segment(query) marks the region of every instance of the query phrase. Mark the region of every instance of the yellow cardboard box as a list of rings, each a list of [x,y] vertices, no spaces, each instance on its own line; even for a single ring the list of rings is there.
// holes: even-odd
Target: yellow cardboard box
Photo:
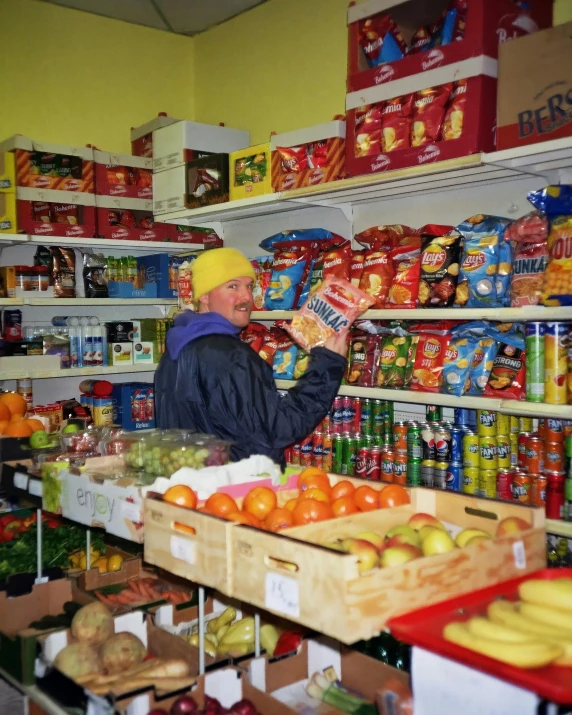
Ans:
[[[15,193],[16,189],[15,156],[13,152],[0,152],[0,193]]]
[[[0,193],[0,233],[6,233],[11,234],[17,232],[16,203],[16,193]]]
[[[258,196],[272,192],[271,173],[271,156],[270,143],[264,143],[230,153],[229,160],[229,171],[230,201],[234,200]]]

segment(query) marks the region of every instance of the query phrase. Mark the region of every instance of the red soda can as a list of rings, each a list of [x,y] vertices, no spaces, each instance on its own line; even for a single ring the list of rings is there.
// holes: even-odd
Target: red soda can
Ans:
[[[327,472],[331,472],[332,470],[333,457],[332,450],[332,436],[327,432],[323,433],[322,446],[322,469]]]
[[[355,477],[361,478],[363,479],[367,478],[367,472],[369,453],[369,447],[360,447],[358,450],[356,461]]]
[[[517,465],[519,469],[525,469],[527,465],[526,449],[526,445],[530,432],[521,432],[518,437],[517,443],[518,449],[518,454]]]
[[[292,448],[287,446],[284,450],[284,457],[287,465],[291,464],[292,454]]]
[[[351,430],[352,434],[360,434],[361,430],[361,398],[353,398],[353,408],[352,423]]]
[[[368,448],[366,479],[374,481],[380,481],[381,475],[381,448],[377,447]]]
[[[546,493],[546,518],[559,520],[562,519],[565,501],[565,473],[552,473],[548,472],[544,474],[547,476]]]
[[[146,421],[154,421],[154,388],[152,387],[147,388],[146,413]]]
[[[396,452],[394,456],[394,461],[393,482],[400,485],[405,486],[407,485],[407,455],[399,452]]]
[[[336,396],[334,400],[332,409],[331,416],[330,430],[331,434],[342,434],[344,430],[343,429],[343,402],[344,398],[340,396]]]
[[[387,448],[383,448],[381,452],[380,465],[380,477],[382,481],[389,482],[394,482],[394,450]]]
[[[301,461],[300,460],[300,452],[301,448],[299,443],[292,445],[291,452],[291,462],[289,462],[293,465],[300,465]]]
[[[312,436],[312,454],[313,458],[312,460],[313,466],[317,467],[321,469],[323,460],[323,434],[319,431],[315,431]]]
[[[354,415],[353,398],[349,397],[343,397],[342,422],[342,433],[352,433],[354,422]]]
[[[307,467],[312,466],[313,450],[313,442],[312,435],[309,435],[300,442],[300,462],[301,466]]]
[[[497,498],[500,499],[511,501],[513,500],[512,487],[512,474],[509,470],[503,469],[499,469],[497,473],[496,484]]]

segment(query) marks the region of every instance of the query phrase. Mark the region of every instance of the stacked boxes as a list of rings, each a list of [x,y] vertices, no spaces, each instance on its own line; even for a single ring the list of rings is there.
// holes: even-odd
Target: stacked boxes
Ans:
[[[0,233],[16,233],[17,229],[16,208],[16,185],[15,158],[13,153],[9,152],[4,152],[0,154]]]
[[[130,431],[155,428],[154,405],[154,389],[152,384],[133,382],[114,384],[111,397],[113,412],[113,423],[119,425],[125,430]]]
[[[179,120],[168,117],[165,113],[159,113],[157,117],[138,127],[131,129],[131,139],[132,155],[147,158],[153,158],[153,131],[162,127],[175,123]]]
[[[235,200],[257,196],[272,192],[271,169],[271,155],[270,142],[253,146],[231,153],[229,159],[229,178],[230,200]]]

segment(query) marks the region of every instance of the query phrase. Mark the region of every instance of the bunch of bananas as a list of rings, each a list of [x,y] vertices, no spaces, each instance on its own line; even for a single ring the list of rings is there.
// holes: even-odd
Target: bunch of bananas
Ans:
[[[224,656],[239,657],[254,651],[255,632],[254,617],[246,617],[236,620],[237,614],[235,608],[229,607],[217,617],[209,620],[206,624],[204,639],[205,652],[214,658]],[[200,643],[198,626],[195,626],[190,634],[184,637],[190,644],[198,648]]]
[[[522,582],[519,587],[520,602],[498,600],[489,604],[486,617],[474,617],[465,622],[453,622],[446,625],[443,634],[445,639],[492,658],[520,668],[536,668],[551,664],[572,666],[572,579],[562,578],[551,580],[532,579]]]

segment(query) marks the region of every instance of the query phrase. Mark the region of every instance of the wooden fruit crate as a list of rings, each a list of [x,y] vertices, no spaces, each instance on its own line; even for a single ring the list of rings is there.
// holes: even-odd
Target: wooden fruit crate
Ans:
[[[277,535],[240,525],[229,531],[232,592],[235,597],[331,636],[347,644],[375,636],[393,616],[542,568],[547,563],[543,509],[432,489],[411,488],[409,505],[363,513],[286,530]],[[410,516],[419,512],[430,513],[447,525],[479,528],[495,534],[499,520],[513,516],[521,518],[531,525],[530,529],[438,555],[421,558],[396,567],[375,570],[359,575],[356,556],[339,552],[319,545],[366,531],[385,533],[394,526],[406,523]]]

